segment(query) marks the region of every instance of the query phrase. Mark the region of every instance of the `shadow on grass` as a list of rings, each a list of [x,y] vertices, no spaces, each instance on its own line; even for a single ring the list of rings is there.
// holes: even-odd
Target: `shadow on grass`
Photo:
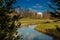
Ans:
[[[53,40],[60,40],[60,32],[57,28],[55,29],[46,29],[46,34],[52,36],[53,38]]]

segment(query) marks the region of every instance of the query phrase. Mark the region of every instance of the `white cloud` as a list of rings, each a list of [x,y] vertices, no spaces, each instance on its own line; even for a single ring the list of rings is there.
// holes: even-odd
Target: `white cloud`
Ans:
[[[51,4],[51,2],[46,2],[49,4]]]
[[[37,12],[38,11],[32,8],[29,8],[30,12],[31,11]]]
[[[47,3],[42,4],[45,6],[46,4]]]
[[[35,4],[38,5],[40,4]]]
[[[34,7],[33,5],[33,8],[42,8],[42,6],[38,4],[37,3]]]
[[[27,8],[30,10],[32,10],[32,8]]]
[[[43,6],[33,6],[33,8],[41,8]]]

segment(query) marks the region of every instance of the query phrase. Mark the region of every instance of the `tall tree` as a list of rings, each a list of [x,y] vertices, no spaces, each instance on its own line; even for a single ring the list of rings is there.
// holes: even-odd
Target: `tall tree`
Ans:
[[[51,0],[51,4],[50,2],[49,7],[53,9],[53,12],[51,12],[51,16],[55,18],[60,18],[60,0]]]
[[[19,25],[20,26],[20,24],[18,25],[15,25],[15,22],[18,21],[19,17],[19,16],[14,15],[12,18],[10,14],[14,11],[10,9],[12,9],[12,5],[17,1],[15,0],[0,0],[0,40],[18,40],[19,37],[17,36],[16,38],[15,33],[17,35],[16,31]]]

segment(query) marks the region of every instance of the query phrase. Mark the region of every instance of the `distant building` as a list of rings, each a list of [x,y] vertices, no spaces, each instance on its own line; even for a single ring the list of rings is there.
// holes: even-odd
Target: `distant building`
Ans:
[[[38,12],[37,14],[37,18],[41,18],[42,20],[43,16],[43,13],[42,12]]]
[[[22,7],[18,7],[15,9],[20,16],[21,17],[25,17],[25,18],[29,17],[30,18],[34,18],[45,19],[50,19],[51,17],[50,12],[48,11],[43,12],[45,13],[39,12],[34,12],[27,8],[28,9],[20,8]]]

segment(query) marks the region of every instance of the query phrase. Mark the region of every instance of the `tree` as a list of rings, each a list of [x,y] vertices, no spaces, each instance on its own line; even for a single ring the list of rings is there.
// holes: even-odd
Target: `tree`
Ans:
[[[13,12],[12,7],[12,5],[17,1],[15,0],[0,0],[0,40],[18,40],[19,36],[16,37],[14,36],[18,27],[19,25],[20,27],[20,24],[16,25],[15,24],[16,21],[18,21],[19,17],[20,16],[14,15],[12,18],[10,14]]]
[[[28,17],[32,18],[36,18],[36,13],[34,12],[29,12],[29,13]]]
[[[51,16],[55,18],[58,18],[59,20],[60,16],[60,0],[51,0],[51,4],[49,4],[49,6],[52,10],[53,8],[53,12],[51,12]]]

